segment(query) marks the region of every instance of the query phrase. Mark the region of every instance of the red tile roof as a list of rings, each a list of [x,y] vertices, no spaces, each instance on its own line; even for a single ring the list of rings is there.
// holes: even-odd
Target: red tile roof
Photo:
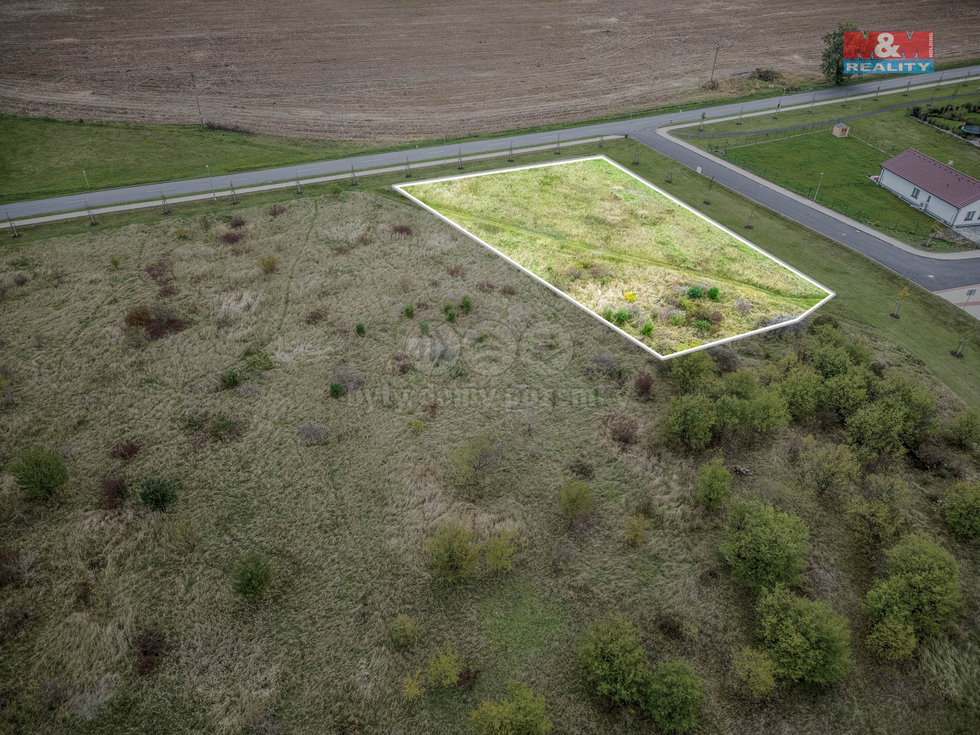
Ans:
[[[892,172],[927,192],[958,208],[965,206],[980,199],[980,181],[941,163],[911,148],[880,164],[882,168]]]

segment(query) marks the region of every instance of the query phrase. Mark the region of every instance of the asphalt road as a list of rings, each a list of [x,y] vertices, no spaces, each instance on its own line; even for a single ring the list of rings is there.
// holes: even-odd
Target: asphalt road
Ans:
[[[762,185],[737,171],[732,170],[657,134],[656,129],[665,125],[699,120],[703,112],[712,118],[790,106],[874,92],[879,86],[882,90],[902,88],[909,82],[906,76],[852,86],[716,106],[622,121],[567,128],[563,130],[487,139],[465,143],[367,155],[280,168],[100,191],[10,204],[3,208],[4,215],[15,219],[93,207],[182,195],[220,189],[251,186],[285,180],[318,176],[397,165],[412,162],[501,150],[509,146],[522,147],[553,143],[561,137],[568,139],[605,135],[626,134],[692,168],[701,167],[704,174],[756,202],[865,254],[929,290],[936,290],[980,283],[980,258],[952,261],[935,259],[906,252],[872,235],[844,224],[834,217]],[[916,76],[913,85],[980,75],[980,66]]]

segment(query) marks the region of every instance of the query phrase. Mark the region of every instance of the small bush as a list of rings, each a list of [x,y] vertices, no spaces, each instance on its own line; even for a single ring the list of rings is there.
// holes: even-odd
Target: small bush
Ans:
[[[767,436],[771,434],[777,429],[787,425],[790,418],[785,402],[780,393],[774,390],[761,390],[745,403],[745,415],[743,421],[743,425],[759,436]]]
[[[222,373],[219,379],[220,390],[228,390],[233,389],[240,385],[243,381],[241,374],[232,368]]]
[[[445,688],[453,686],[458,682],[460,673],[463,667],[461,658],[449,644],[440,649],[429,659],[427,669],[427,682],[430,686]]]
[[[628,545],[636,547],[643,544],[646,540],[651,523],[649,519],[641,515],[628,515],[625,520],[625,534]]]
[[[698,450],[705,448],[713,438],[717,418],[713,402],[704,395],[684,395],[673,399],[669,405],[666,415],[661,425],[661,431],[664,441],[675,444],[685,445],[691,449]]]
[[[589,625],[580,643],[577,654],[579,664],[592,691],[601,698],[615,705],[629,705],[641,702],[646,691],[651,672],[638,630],[631,622],[619,615],[609,615]]]
[[[945,428],[945,438],[953,445],[965,449],[969,449],[980,442],[980,414],[967,411],[958,412]]]
[[[429,323],[424,321],[419,323],[420,332],[423,336],[427,336],[429,333]]]
[[[636,442],[639,430],[639,426],[636,420],[631,417],[622,415],[612,417],[609,424],[610,437],[616,442],[625,445],[632,444]]]
[[[710,287],[707,292],[708,298],[713,301],[718,301],[720,297],[720,291],[718,287]]]
[[[706,392],[714,388],[716,382],[715,377],[715,363],[705,351],[700,351],[668,361],[665,366],[665,370],[670,380],[678,391],[685,393]]]
[[[779,384],[778,388],[785,402],[790,415],[795,421],[801,421],[814,415],[820,404],[822,377],[807,365],[796,365],[789,370]]]
[[[244,239],[244,233],[235,231],[228,231],[218,237],[220,243],[228,245],[234,245],[240,242]]]
[[[109,458],[125,461],[132,459],[140,450],[140,444],[131,440],[120,440],[109,452]]]
[[[669,660],[659,663],[654,669],[645,696],[646,706],[659,728],[666,732],[686,732],[696,726],[705,695],[703,686],[689,664],[680,660]]]
[[[693,299],[699,299],[703,297],[704,293],[703,289],[699,286],[694,285],[690,287],[687,292],[687,297]]]
[[[425,691],[425,678],[421,670],[417,670],[403,679],[402,694],[403,698],[409,702],[414,701],[424,695]]]
[[[901,529],[904,523],[904,511],[909,495],[908,487],[902,479],[872,475],[867,478],[863,492],[850,495],[845,503],[845,520],[855,533],[859,542],[867,547],[875,547],[894,537]]]
[[[345,389],[342,383],[338,382],[331,382],[329,385],[329,393],[331,398],[339,399],[346,393]]]
[[[63,459],[59,453],[40,446],[33,446],[20,454],[7,466],[7,471],[12,475],[19,490],[30,500],[45,500],[53,497],[68,479],[68,472]]]
[[[172,277],[168,264],[161,260],[159,260],[154,263],[149,264],[144,267],[144,270],[151,279],[159,284],[169,281]]]
[[[450,453],[447,471],[449,478],[455,487],[471,498],[478,498],[495,489],[499,482],[500,472],[503,467],[503,450],[498,440],[494,437],[484,434],[474,438]]]
[[[762,700],[772,693],[776,685],[773,662],[763,653],[750,647],[744,647],[733,655],[733,671],[750,697],[757,701]]]
[[[426,543],[425,550],[428,565],[437,580],[449,584],[455,584],[465,581],[474,575],[478,568],[480,547],[476,542],[471,531],[457,523],[449,523],[439,527]]]
[[[545,698],[534,693],[533,689],[511,681],[507,686],[505,698],[499,702],[483,701],[479,708],[471,712],[470,721],[474,729],[481,735],[547,735],[553,731],[553,724],[545,713]]]
[[[571,480],[562,485],[558,492],[558,500],[563,513],[567,519],[573,523],[581,523],[590,516],[594,508],[594,503],[591,492],[586,482],[582,480]]]
[[[457,319],[457,314],[455,306],[450,302],[445,302],[443,308],[443,309],[447,322],[453,322]]]
[[[136,635],[133,644],[136,659],[135,663],[136,673],[141,676],[145,676],[154,672],[160,665],[164,657],[172,650],[172,646],[161,631],[146,629]]]
[[[646,337],[652,336],[654,329],[654,325],[652,321],[646,321],[643,325],[641,329],[641,334]]]
[[[408,318],[414,317],[415,312],[415,308],[413,304],[409,304],[404,307],[403,312],[404,316]]]
[[[358,322],[355,326],[355,333],[359,336],[364,336],[366,333],[366,328],[364,322]]]
[[[831,683],[848,673],[852,664],[850,653],[850,632],[844,620],[830,610],[826,604],[797,597],[784,587],[776,587],[761,594],[756,607],[759,636],[767,650],[777,677],[794,682],[805,682],[822,685]]]
[[[247,223],[244,217],[240,216],[236,216],[229,221],[229,226],[234,229],[241,229],[245,227]]]
[[[911,656],[920,638],[940,632],[962,609],[962,591],[959,580],[958,566],[952,556],[926,535],[912,534],[904,537],[885,554],[886,577],[875,582],[865,597],[862,607],[871,624],[871,631],[866,642],[870,649],[886,660],[901,660]]]
[[[118,475],[109,475],[102,478],[100,482],[99,503],[101,508],[109,510],[120,507],[129,494],[127,486],[124,479]]]
[[[488,538],[484,545],[484,551],[487,568],[492,572],[499,573],[510,571],[513,567],[513,558],[518,548],[514,532],[510,530],[504,530]]]
[[[943,503],[943,518],[948,528],[956,535],[964,539],[973,539],[980,536],[980,482],[960,482],[953,485],[946,494]]]
[[[325,444],[328,440],[329,436],[329,432],[326,426],[317,422],[305,422],[298,427],[297,433],[301,441],[308,446],[316,446]]]
[[[269,275],[275,273],[278,269],[278,258],[273,255],[268,255],[261,258],[258,263],[260,269],[264,274]]]
[[[399,649],[405,649],[413,645],[420,635],[420,627],[409,615],[402,613],[395,617],[388,626],[388,632],[389,638],[394,648]]]
[[[759,377],[756,371],[749,369],[742,369],[734,372],[726,373],[723,377],[723,383],[725,394],[733,396],[740,399],[748,399],[754,396],[759,390]]]
[[[719,458],[704,464],[699,468],[699,472],[696,497],[697,501],[709,508],[717,508],[726,501],[730,493],[731,474],[725,466],[723,460]]]
[[[747,500],[737,504],[732,508],[720,550],[732,569],[733,575],[742,584],[752,587],[763,587],[781,583],[796,584],[802,581],[801,573],[806,564],[806,556],[810,550],[809,532],[803,520],[797,516],[777,511],[772,505],[752,500]]]
[[[711,330],[712,325],[709,320],[695,320],[692,325],[694,329],[701,333],[705,333]]]
[[[846,445],[830,444],[818,444],[811,435],[804,438],[799,460],[801,473],[805,482],[820,493],[833,489],[845,490],[860,478],[860,466],[853,452]]]
[[[398,235],[405,236],[411,236],[413,232],[412,228],[407,225],[402,224],[393,226],[393,232]]]
[[[267,558],[260,554],[252,553],[236,568],[233,586],[235,593],[247,598],[256,598],[263,594],[272,583],[273,574],[271,566]]]
[[[460,306],[461,310],[465,313],[469,313],[473,307],[473,303],[471,297],[465,294],[460,301]]]
[[[279,204],[273,204],[268,210],[268,216],[272,218],[277,218],[285,212],[285,208]]]
[[[647,372],[641,372],[636,377],[634,383],[634,387],[638,395],[639,396],[644,399],[649,399],[653,383],[653,378],[651,374]]]
[[[151,341],[162,339],[170,335],[184,330],[187,326],[184,321],[180,319],[172,309],[161,305],[134,307],[128,311],[125,317],[125,323],[128,327],[143,331],[144,336]]]
[[[152,510],[163,511],[176,499],[177,493],[176,484],[168,480],[154,476],[142,479],[139,496],[142,503]]]

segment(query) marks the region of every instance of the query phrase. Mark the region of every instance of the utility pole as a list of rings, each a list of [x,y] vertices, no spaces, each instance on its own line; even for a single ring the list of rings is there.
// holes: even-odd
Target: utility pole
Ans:
[[[354,169],[354,165],[351,163],[350,178],[350,187],[357,187],[357,180]]]
[[[406,156],[406,169],[405,167],[406,173],[405,178],[411,178],[412,174],[411,170],[410,163],[408,156]]]
[[[169,204],[164,194],[161,192],[162,211],[165,216],[171,214],[171,209]]]
[[[85,169],[82,169],[83,176],[85,181],[86,188],[90,188],[90,186]]]
[[[824,176],[824,172],[820,172],[820,179],[818,180],[818,184],[813,198],[813,202],[816,202],[823,176]]]
[[[294,170],[296,189],[297,195],[301,195],[302,191],[299,177],[298,168]]]
[[[814,92],[811,96],[811,100],[808,112],[812,113],[813,108],[815,99],[815,94]]]
[[[212,196],[213,201],[216,201],[216,195],[213,182],[213,179],[211,175],[210,168],[209,164],[205,164],[207,170]]]
[[[236,206],[239,203],[237,195],[237,193],[234,187],[233,180],[230,180],[230,188],[233,195],[233,202]]]
[[[83,200],[83,203],[86,208],[87,213],[89,217],[90,222],[90,226],[95,226],[99,223],[95,219],[94,214],[87,204],[87,200]]]
[[[12,232],[12,238],[19,238],[20,236],[16,228],[14,221],[10,218],[9,213],[5,209],[5,214],[7,218],[8,224]]]
[[[725,40],[714,43],[715,52],[710,76],[708,86],[707,84],[708,89],[715,89],[714,75],[719,51],[723,48],[731,48],[734,46],[734,42],[729,40]]]
[[[742,124],[742,119],[744,107],[744,105],[741,105],[736,125],[739,126]]]

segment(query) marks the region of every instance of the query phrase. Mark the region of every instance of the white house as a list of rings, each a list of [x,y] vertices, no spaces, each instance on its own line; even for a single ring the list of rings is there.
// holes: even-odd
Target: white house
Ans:
[[[980,182],[911,148],[880,164],[881,170],[877,183],[917,208],[948,225],[956,227],[969,226],[980,224]]]

